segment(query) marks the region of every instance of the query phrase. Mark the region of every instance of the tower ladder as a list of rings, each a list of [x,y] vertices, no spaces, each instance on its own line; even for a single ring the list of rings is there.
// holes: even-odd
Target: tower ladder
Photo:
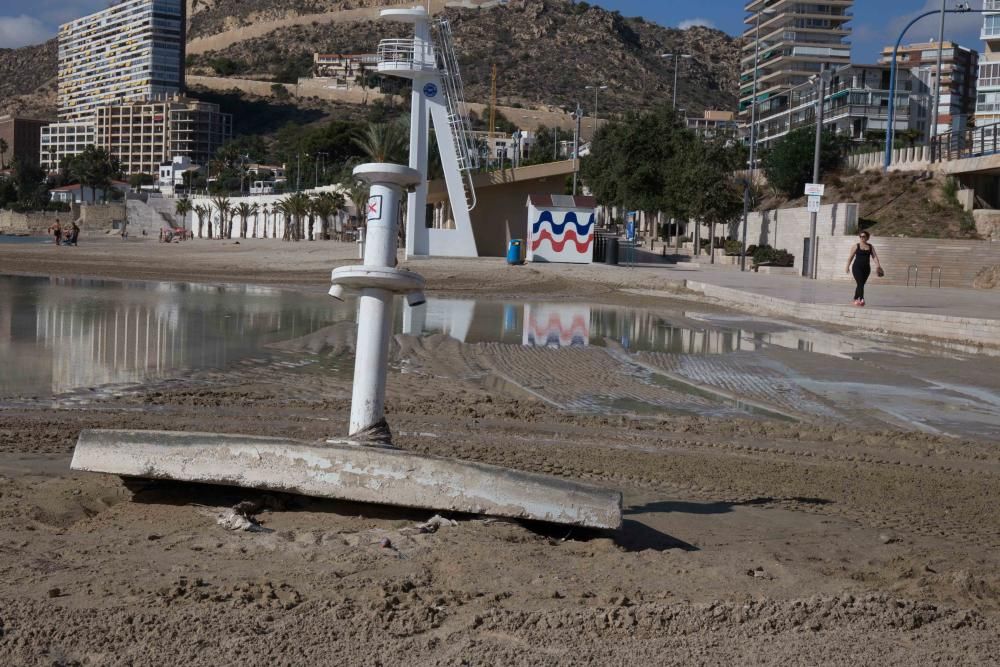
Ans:
[[[434,22],[439,60],[438,64],[446,98],[448,113],[448,126],[454,144],[459,167],[462,175],[467,207],[470,212],[475,208],[477,201],[473,180],[473,173],[479,166],[479,156],[472,138],[471,123],[468,116],[464,95],[464,87],[454,46],[454,40],[450,24],[447,19],[441,18]]]

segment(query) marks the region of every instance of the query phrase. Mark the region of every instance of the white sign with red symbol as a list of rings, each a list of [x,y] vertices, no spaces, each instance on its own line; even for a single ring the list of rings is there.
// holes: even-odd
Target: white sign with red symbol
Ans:
[[[382,219],[382,195],[377,195],[370,198],[367,203],[367,221],[377,221]]]
[[[542,303],[540,304],[526,304],[524,314],[523,345],[538,347],[583,347],[589,345],[591,311],[589,306]]]

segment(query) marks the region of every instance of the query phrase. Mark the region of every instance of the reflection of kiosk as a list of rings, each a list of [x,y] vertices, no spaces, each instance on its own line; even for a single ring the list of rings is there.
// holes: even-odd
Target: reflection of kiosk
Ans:
[[[531,347],[584,347],[589,345],[590,333],[590,306],[547,303],[524,305],[525,312],[522,344]]]
[[[528,227],[527,262],[555,262],[588,264],[593,262],[593,251],[596,199],[592,197],[559,195],[531,195],[528,200]]]

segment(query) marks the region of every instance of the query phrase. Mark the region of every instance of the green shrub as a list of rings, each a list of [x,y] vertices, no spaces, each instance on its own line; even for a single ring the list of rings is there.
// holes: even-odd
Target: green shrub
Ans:
[[[742,254],[743,245],[741,241],[731,239],[725,241],[724,250],[726,255],[734,256]]]
[[[753,253],[753,261],[754,265],[767,265],[783,267],[794,266],[794,256],[783,249],[775,249],[770,246],[765,245],[757,247]]]

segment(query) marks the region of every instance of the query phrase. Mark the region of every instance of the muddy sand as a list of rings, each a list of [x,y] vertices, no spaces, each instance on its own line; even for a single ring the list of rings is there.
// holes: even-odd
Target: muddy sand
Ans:
[[[350,382],[311,366],[270,360],[97,395],[89,401],[23,397],[0,406],[0,665],[396,665],[830,664],[1000,664],[1000,449],[996,443],[823,422],[572,414],[522,392],[494,371],[502,361],[507,376],[549,366],[511,346],[462,343],[436,336],[396,339],[387,413],[400,447],[604,484],[625,493],[626,523],[621,532],[603,533],[462,516],[430,533],[414,528],[434,513],[181,485],[124,484],[119,478],[73,473],[67,468],[75,438],[82,428],[153,428],[260,434],[315,440],[346,433]],[[73,249],[0,247],[0,272],[58,273],[133,278],[265,282],[321,289],[335,254],[346,260],[351,249],[311,249],[298,261],[286,248],[237,248],[232,256],[199,249],[170,257],[154,243],[130,243],[127,251],[104,242]],[[434,285],[530,294],[542,283],[555,293],[615,300],[615,280],[601,280],[600,269],[561,272],[548,267],[514,275],[499,264],[430,261],[414,264]],[[217,519],[240,501],[252,501],[262,531],[227,531]],[[308,339],[280,345],[288,356],[336,354]]]

